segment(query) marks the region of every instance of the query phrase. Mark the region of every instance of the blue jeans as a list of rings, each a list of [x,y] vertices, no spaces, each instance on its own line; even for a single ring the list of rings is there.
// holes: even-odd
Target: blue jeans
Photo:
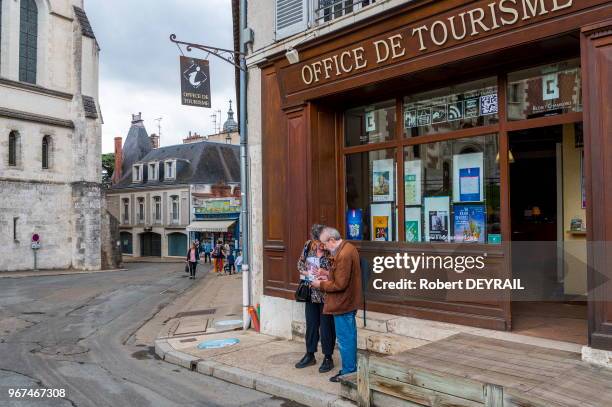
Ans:
[[[339,347],[342,365],[341,374],[348,374],[357,371],[357,330],[355,317],[356,315],[356,311],[352,311],[347,313],[338,315],[334,315],[334,321],[337,339]]]

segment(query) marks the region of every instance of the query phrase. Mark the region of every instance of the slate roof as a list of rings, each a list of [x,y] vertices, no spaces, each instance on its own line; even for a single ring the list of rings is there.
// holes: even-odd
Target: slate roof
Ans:
[[[153,188],[165,185],[240,183],[240,166],[239,155],[240,147],[235,145],[205,141],[168,146],[152,150],[140,159],[131,163],[120,181],[112,187],[113,189],[136,188]],[[163,164],[160,164],[159,176],[160,180],[150,182],[146,173],[147,166],[145,166],[144,182],[138,183],[133,183],[131,170],[132,164],[139,163],[161,162],[172,159],[176,160],[176,178],[168,181],[163,179]]]
[[[143,158],[152,151],[152,146],[147,132],[139,113],[138,115],[133,115],[133,121],[122,149],[122,158],[123,162],[122,167],[122,180],[129,174],[131,183],[131,173],[132,165]]]
[[[82,34],[87,37],[91,38],[95,40],[96,38],[88,18],[84,10],[85,9],[80,8],[76,6],[73,6],[75,13],[80,25]]]

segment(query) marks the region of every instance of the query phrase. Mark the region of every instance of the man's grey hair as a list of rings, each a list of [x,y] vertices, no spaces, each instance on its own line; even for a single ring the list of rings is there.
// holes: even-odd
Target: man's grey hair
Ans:
[[[332,227],[325,227],[321,232],[321,234],[326,233],[329,237],[330,238],[336,240],[336,241],[341,240],[342,236],[341,238],[340,232],[336,229]]]
[[[320,236],[322,232],[326,227],[325,225],[319,224],[313,224],[311,228],[311,235],[312,239],[317,240],[319,240]]]

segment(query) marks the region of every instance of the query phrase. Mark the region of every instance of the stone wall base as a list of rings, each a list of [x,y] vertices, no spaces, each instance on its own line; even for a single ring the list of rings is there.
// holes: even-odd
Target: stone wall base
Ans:
[[[586,346],[582,347],[582,360],[588,363],[594,364],[600,366],[612,369],[612,351],[608,351],[604,350],[596,349]]]

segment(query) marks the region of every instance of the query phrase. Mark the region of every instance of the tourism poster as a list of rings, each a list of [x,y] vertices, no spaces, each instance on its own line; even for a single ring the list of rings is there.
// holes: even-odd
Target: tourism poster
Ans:
[[[405,201],[405,205],[421,205],[421,185],[422,181],[421,172],[421,160],[413,160],[404,162],[404,181]]]
[[[483,171],[483,153],[477,152],[478,153],[459,154],[453,156],[453,166],[454,170],[453,179],[453,202],[480,202],[484,200]]]
[[[421,242],[421,207],[413,207],[409,208],[405,208],[405,236],[406,242],[410,243],[414,243]]]
[[[386,159],[382,160],[377,160],[373,161],[372,177],[373,193],[373,201],[377,202],[394,201],[394,192],[393,188],[394,184],[394,163],[393,159]]]
[[[485,243],[486,219],[486,213],[484,205],[460,205],[456,204],[453,206],[454,212],[454,241],[457,243]]]
[[[362,209],[349,209],[346,214],[347,226],[347,240],[361,240],[362,238],[363,227],[362,220]]]
[[[391,208],[391,204],[371,204],[371,241],[391,241],[393,235],[391,215],[392,217]]]
[[[449,215],[450,197],[446,196],[440,197],[425,197],[425,233],[426,241],[431,242],[449,242]]]

